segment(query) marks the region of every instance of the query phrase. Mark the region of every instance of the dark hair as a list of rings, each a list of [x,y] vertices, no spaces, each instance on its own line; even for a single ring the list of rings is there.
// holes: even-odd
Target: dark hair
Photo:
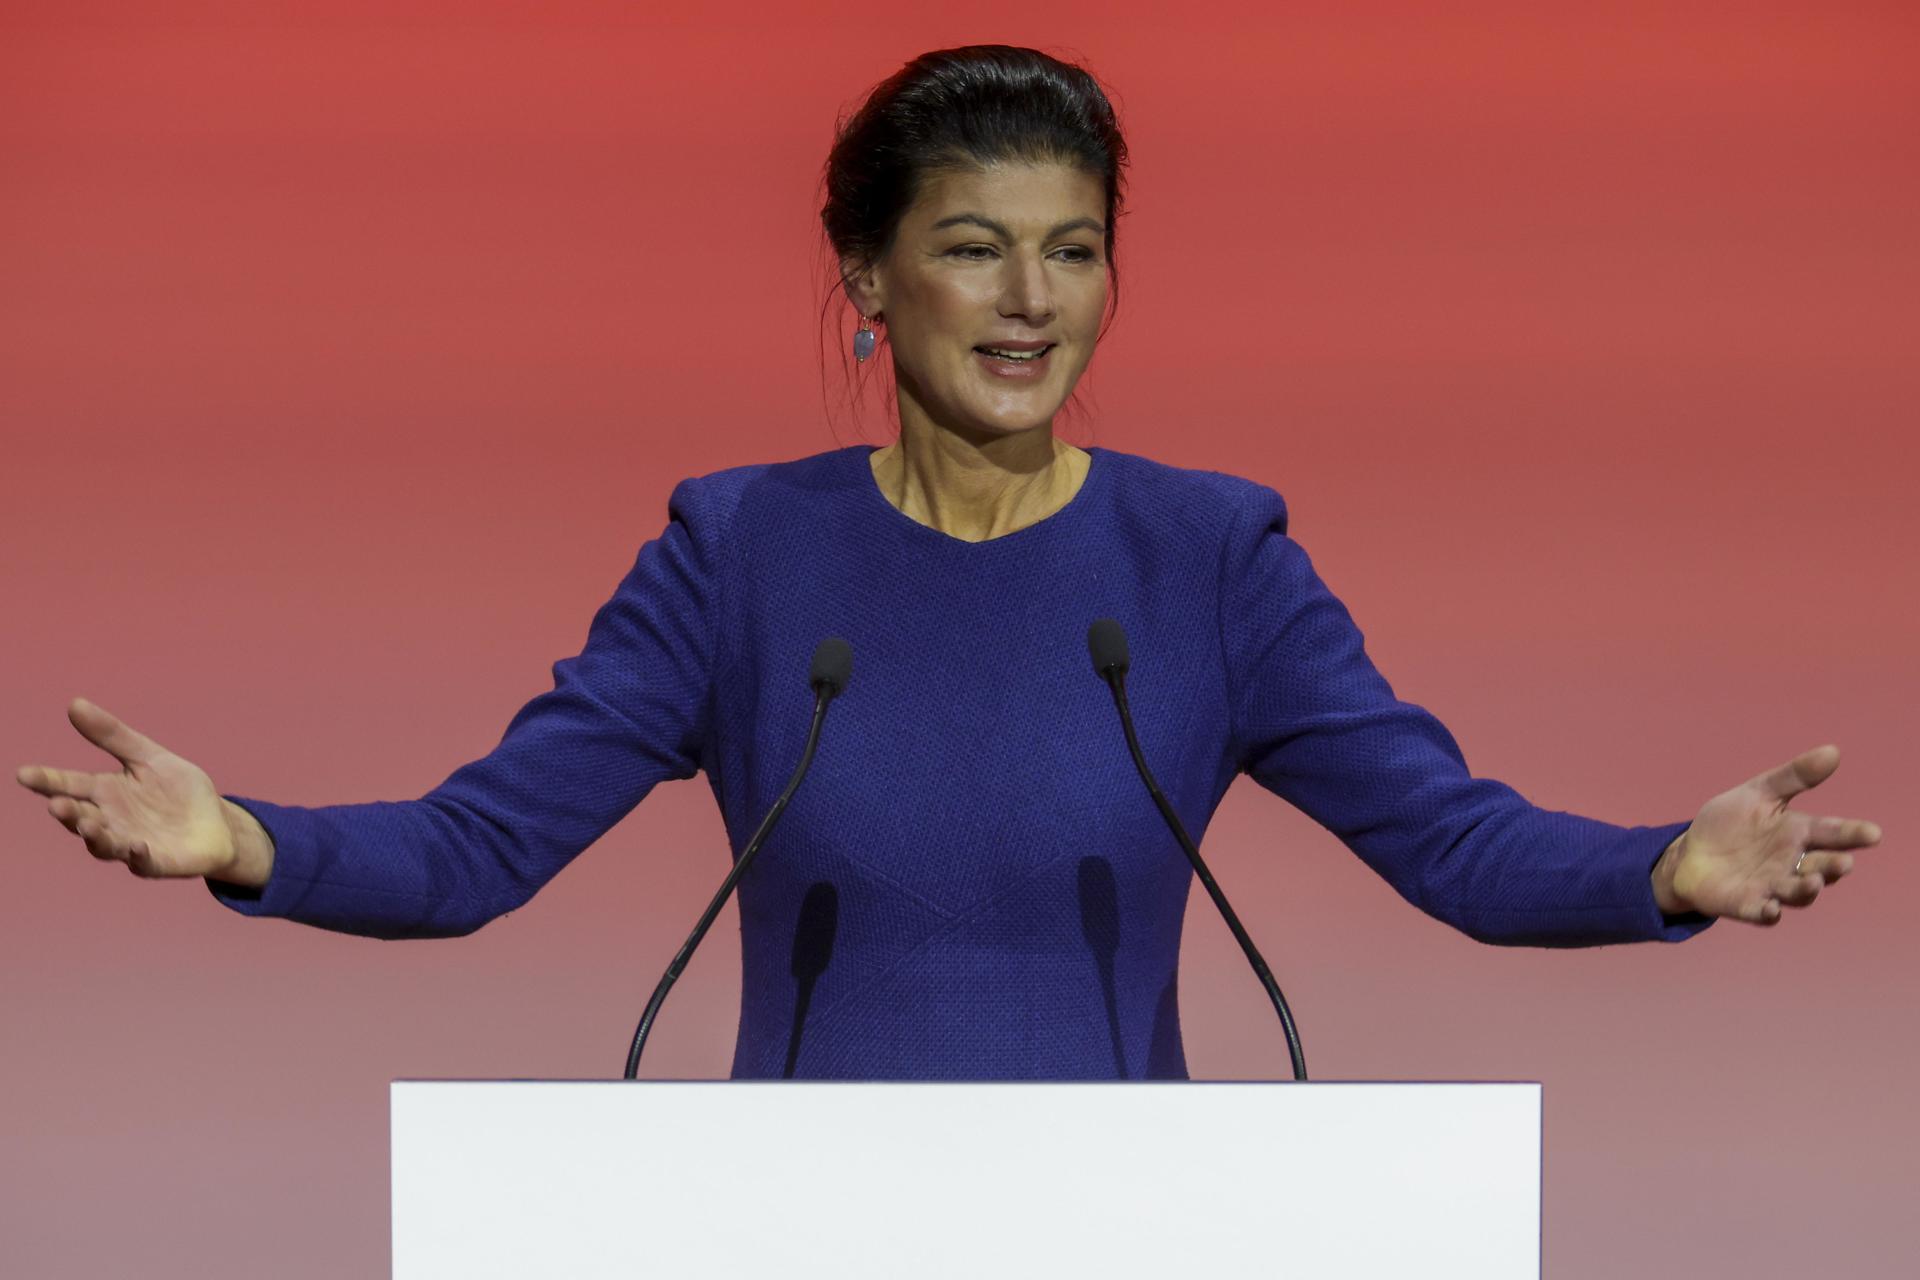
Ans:
[[[1109,283],[1107,313],[1099,335],[1103,338],[1118,305],[1119,278],[1114,250],[1127,161],[1126,146],[1107,94],[1093,73],[1031,48],[986,43],[923,53],[876,86],[853,114],[836,122],[836,138],[824,168],[825,202],[821,210],[832,280],[823,309],[823,321],[839,300],[843,319],[832,322],[844,345],[851,316],[840,263],[846,257],[863,270],[887,254],[903,217],[933,175],[1009,162],[1067,164],[1102,179],[1106,192],[1104,241]],[[851,378],[852,368],[843,344],[842,365]]]

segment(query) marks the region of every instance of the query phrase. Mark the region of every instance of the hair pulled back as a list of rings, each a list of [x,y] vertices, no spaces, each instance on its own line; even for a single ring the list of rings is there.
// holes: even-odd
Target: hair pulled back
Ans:
[[[1092,72],[1034,49],[996,43],[930,51],[915,58],[875,87],[852,115],[841,118],[824,170],[825,201],[820,214],[833,262],[826,311],[838,300],[849,314],[842,261],[853,275],[877,263],[891,248],[904,215],[935,174],[983,169],[998,163],[1066,164],[1101,179],[1106,195],[1104,244],[1109,286],[1103,337],[1118,307],[1119,281],[1115,244],[1124,191],[1127,148],[1108,96]],[[844,344],[848,323],[833,325]]]

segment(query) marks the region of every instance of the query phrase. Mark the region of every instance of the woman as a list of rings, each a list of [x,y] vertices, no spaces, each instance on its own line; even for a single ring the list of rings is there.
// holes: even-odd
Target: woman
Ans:
[[[125,765],[117,774],[23,767],[18,776],[95,855],[148,877],[201,876],[232,910],[385,938],[463,935],[521,904],[666,779],[708,774],[737,857],[790,775],[812,719],[807,664],[823,636],[844,636],[860,659],[806,778],[740,888],[744,995],[733,1076],[924,1079],[1185,1078],[1176,1002],[1176,958],[1192,870],[1136,773],[1107,688],[1087,660],[1088,623],[1116,618],[1132,641],[1131,702],[1144,755],[1195,839],[1241,771],[1312,815],[1420,909],[1491,945],[1578,946],[1691,937],[1721,915],[1768,926],[1851,870],[1850,850],[1879,840],[1873,824],[1794,813],[1786,803],[1837,767],[1837,748],[1821,746],[1707,801],[1692,822],[1626,827],[1533,806],[1507,784],[1472,776],[1445,726],[1395,694],[1367,657],[1360,632],[1288,532],[1285,502],[1264,484],[1056,440],[1052,421],[1091,360],[1117,281],[1113,256],[1126,146],[1094,77],[1033,50],[982,45],[926,54],[881,85],[842,129],[828,163],[824,219],[864,362],[884,331],[897,383],[898,442],[721,470],[675,487],[667,524],[593,619],[583,652],[554,665],[555,687],[519,710],[496,748],[417,800],[300,808],[219,793],[204,772],[82,699],[69,708],[76,729]]]

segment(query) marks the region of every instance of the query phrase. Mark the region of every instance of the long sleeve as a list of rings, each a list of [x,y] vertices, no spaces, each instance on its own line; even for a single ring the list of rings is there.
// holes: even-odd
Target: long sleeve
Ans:
[[[1288,535],[1286,503],[1272,488],[1251,483],[1222,549],[1219,608],[1232,711],[1232,747],[1240,769],[1326,827],[1416,907],[1481,942],[1514,946],[1576,947],[1635,941],[1682,941],[1712,924],[1702,914],[1664,915],[1653,898],[1650,869],[1688,822],[1622,827],[1579,815],[1536,807],[1506,783],[1472,776],[1451,732],[1425,708],[1400,700],[1372,663],[1347,608],[1323,584],[1304,549]]]
[[[270,880],[258,890],[207,881],[215,898],[243,915],[279,917],[338,932],[390,939],[465,935],[522,903],[636,806],[660,780],[691,777],[699,770],[709,732],[720,531],[712,528],[709,494],[697,480],[683,480],[673,489],[665,532],[644,544],[613,596],[595,612],[581,653],[553,664],[554,687],[530,700],[512,718],[498,746],[417,799],[304,807],[228,795],[262,822],[276,846]]]

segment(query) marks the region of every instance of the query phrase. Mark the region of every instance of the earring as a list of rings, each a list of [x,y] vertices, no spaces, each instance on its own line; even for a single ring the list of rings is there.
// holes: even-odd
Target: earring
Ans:
[[[862,314],[854,336],[854,351],[857,362],[863,362],[872,355],[877,343],[877,337],[870,318]]]

